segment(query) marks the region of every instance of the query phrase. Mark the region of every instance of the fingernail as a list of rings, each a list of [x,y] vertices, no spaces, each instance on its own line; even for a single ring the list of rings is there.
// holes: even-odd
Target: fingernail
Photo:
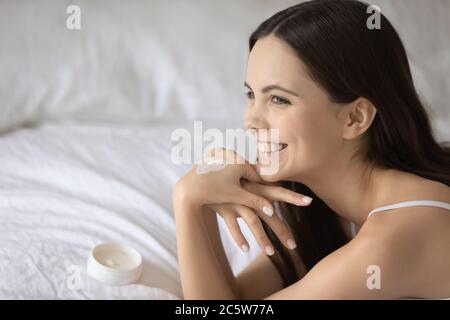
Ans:
[[[248,252],[249,251],[249,247],[245,244],[244,243],[241,247],[241,248],[244,252]]]
[[[287,241],[287,245],[289,249],[294,249],[296,248],[296,244],[294,240],[292,239],[288,239]]]
[[[307,205],[309,205],[313,199],[307,196],[303,196],[302,199],[302,204]]]
[[[265,249],[266,254],[270,256],[274,254],[274,248],[273,250],[272,246],[266,246]]]
[[[274,212],[273,211],[273,210],[268,207],[264,206],[262,210],[267,216],[272,217]]]

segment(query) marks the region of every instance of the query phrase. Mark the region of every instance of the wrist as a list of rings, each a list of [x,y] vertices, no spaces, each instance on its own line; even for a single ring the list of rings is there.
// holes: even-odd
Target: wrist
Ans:
[[[173,203],[175,214],[181,214],[179,213],[188,214],[195,214],[201,211],[203,206],[200,202],[191,195],[188,190],[180,184],[176,184],[173,195]]]

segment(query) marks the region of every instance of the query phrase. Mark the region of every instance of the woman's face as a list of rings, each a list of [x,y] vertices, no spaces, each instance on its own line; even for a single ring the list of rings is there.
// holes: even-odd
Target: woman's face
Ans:
[[[246,83],[248,99],[248,104],[245,115],[245,124],[247,128],[252,128],[259,132],[272,129],[279,129],[279,141],[284,149],[267,154],[261,153],[258,147],[258,158],[264,160],[256,164],[257,169],[261,174],[261,169],[270,157],[274,160],[275,152],[278,152],[279,169],[275,174],[262,176],[264,180],[272,182],[284,180],[293,180],[300,181],[309,174],[321,169],[336,157],[342,148],[342,126],[343,120],[338,116],[342,106],[330,102],[325,91],[319,87],[308,75],[305,67],[292,48],[277,37],[271,35],[257,41],[249,56]],[[258,135],[258,140],[267,140]],[[267,148],[259,145],[262,149]]]

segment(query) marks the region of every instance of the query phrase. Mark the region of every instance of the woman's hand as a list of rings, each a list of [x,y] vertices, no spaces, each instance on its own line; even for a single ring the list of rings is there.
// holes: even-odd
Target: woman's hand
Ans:
[[[246,162],[232,151],[227,150],[225,155],[231,156],[232,163],[219,170],[202,174],[198,174],[196,170],[198,166],[194,166],[177,184],[174,191],[174,204],[196,208],[192,213],[201,212],[201,207],[206,206],[218,212],[224,219],[234,239],[244,251],[248,251],[248,244],[241,232],[236,220],[241,216],[249,226],[264,251],[268,254],[273,254],[273,249],[259,218],[264,219],[285,245],[289,248],[295,248],[294,238],[283,221],[277,216],[273,216],[274,211],[271,201],[282,201],[298,205],[309,205],[311,199],[288,189],[278,186],[265,184],[257,173],[254,167]]]
[[[241,184],[242,179],[255,182],[262,182],[262,180],[255,170],[253,166],[247,163],[232,151],[226,150],[220,157],[226,157],[227,165],[223,168],[219,170],[200,174],[197,171],[198,166],[194,165],[190,171],[177,182],[174,191],[174,203],[183,203],[192,207],[200,208],[206,205],[222,204],[227,203],[239,204],[269,215],[273,214],[273,207],[271,202],[263,197],[250,192],[243,188]],[[300,195],[298,200],[300,202]]]
[[[220,215],[224,220],[234,240],[245,253],[249,250],[249,245],[239,226],[237,219],[241,217],[249,227],[260,247],[266,254],[271,255],[274,253],[273,247],[264,229],[259,217],[270,227],[285,246],[290,249],[295,249],[296,245],[294,237],[286,224],[276,215],[269,217],[267,215],[261,214],[245,206],[233,204],[210,205],[210,207]],[[311,201],[309,197],[304,197],[305,200],[298,204],[298,194],[288,189],[278,186],[261,184],[248,181],[242,181],[243,188],[250,192],[264,197],[272,201],[280,201],[287,202],[299,205],[309,205]]]

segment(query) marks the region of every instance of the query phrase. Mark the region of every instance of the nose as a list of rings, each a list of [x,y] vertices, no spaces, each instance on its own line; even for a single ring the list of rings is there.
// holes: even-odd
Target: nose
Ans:
[[[247,129],[268,129],[269,127],[265,114],[266,114],[261,106],[258,107],[256,103],[255,104],[248,106],[245,115],[245,125]]]

